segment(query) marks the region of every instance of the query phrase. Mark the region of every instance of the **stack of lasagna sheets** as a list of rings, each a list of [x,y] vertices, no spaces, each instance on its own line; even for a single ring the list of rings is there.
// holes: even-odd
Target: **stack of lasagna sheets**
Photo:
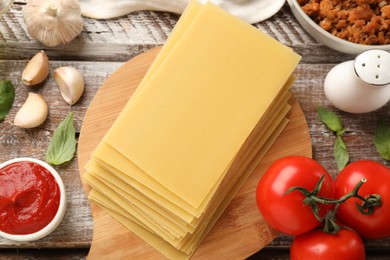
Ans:
[[[97,203],[116,219],[167,257],[174,259],[187,259],[191,256],[287,123],[286,115],[291,107],[287,102],[290,97],[289,89],[293,81],[292,72],[301,58],[290,49],[211,3],[201,4],[192,0],[183,14],[168,39],[130,100],[92,154],[84,177],[92,188],[88,198]]]

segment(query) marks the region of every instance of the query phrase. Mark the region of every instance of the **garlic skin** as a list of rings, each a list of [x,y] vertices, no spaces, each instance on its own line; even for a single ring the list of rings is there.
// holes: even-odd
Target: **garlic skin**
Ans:
[[[73,105],[79,100],[82,95],[84,91],[85,86],[83,77],[78,70],[72,67],[68,66],[64,66],[56,69],[53,74],[53,78],[54,78],[60,90],[61,94],[63,98],[68,104]]]
[[[26,5],[23,9],[23,16],[26,23],[28,32],[32,37],[48,47],[54,47],[60,44],[68,43],[81,33],[83,26],[83,22],[81,16],[81,11],[80,6],[77,0],[28,0]]]
[[[28,86],[31,86],[36,85],[44,81],[47,77],[49,73],[49,62],[48,58],[44,52],[45,51],[40,51],[29,61],[27,65],[22,74],[22,82]]]
[[[48,115],[48,106],[46,102],[42,96],[38,94],[30,92],[25,102],[17,113],[14,119],[14,125],[18,126],[22,128],[33,128],[38,126],[44,122]]]

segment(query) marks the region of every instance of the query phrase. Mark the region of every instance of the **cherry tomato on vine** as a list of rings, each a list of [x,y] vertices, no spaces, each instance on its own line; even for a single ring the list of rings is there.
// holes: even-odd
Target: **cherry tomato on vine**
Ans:
[[[307,260],[311,259],[324,260],[366,260],[364,243],[358,234],[352,230],[341,228],[337,234],[331,234],[323,232],[322,230],[316,229],[304,234],[295,237],[291,245],[290,252],[290,260]]]
[[[364,177],[368,180],[362,185],[358,193],[361,196],[365,198],[371,194],[379,194],[382,205],[373,207],[373,213],[366,215],[361,213],[356,205],[357,202],[360,206],[362,201],[357,198],[352,198],[341,204],[336,214],[336,218],[358,232],[363,237],[371,239],[378,239],[390,236],[390,169],[380,163],[368,160],[364,160],[351,163],[344,168],[335,179],[336,196],[340,197],[352,191],[357,183]]]
[[[298,186],[305,188],[311,192],[315,187],[321,176],[325,176],[320,190],[317,195],[322,197],[333,198],[335,192],[332,178],[320,164],[314,160],[303,156],[288,156],[275,161],[268,169],[259,181],[256,192],[257,205],[263,217],[268,224],[280,232],[291,235],[297,235],[302,234],[317,227],[320,223],[313,213],[311,207],[303,202],[305,196],[300,191],[296,190],[286,194],[291,187]],[[319,204],[319,216],[323,217],[327,211],[333,208],[333,205],[329,205]]]

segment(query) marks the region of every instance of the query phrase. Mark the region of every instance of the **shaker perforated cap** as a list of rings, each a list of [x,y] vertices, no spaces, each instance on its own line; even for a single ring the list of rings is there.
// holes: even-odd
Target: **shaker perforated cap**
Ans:
[[[369,84],[376,85],[383,85],[390,84],[390,53],[382,50],[368,50],[358,55],[355,59],[354,65],[356,74],[360,78],[365,82]]]

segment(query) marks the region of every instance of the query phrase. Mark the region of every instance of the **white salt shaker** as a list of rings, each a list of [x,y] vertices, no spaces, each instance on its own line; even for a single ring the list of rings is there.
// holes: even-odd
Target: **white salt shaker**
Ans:
[[[338,64],[329,71],[324,82],[324,87],[325,95],[334,106],[343,111],[353,113],[367,113],[378,109],[385,105],[390,99],[390,53],[382,50],[369,50],[358,55],[355,59]]]

